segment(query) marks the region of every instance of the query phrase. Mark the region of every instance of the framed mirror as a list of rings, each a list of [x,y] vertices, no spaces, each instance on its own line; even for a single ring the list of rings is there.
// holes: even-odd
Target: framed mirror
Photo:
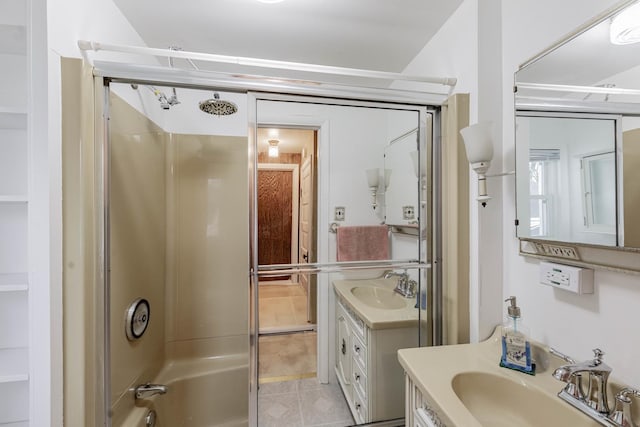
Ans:
[[[640,139],[640,39],[624,39],[631,30],[624,26],[625,15],[639,12],[640,2],[630,0],[610,10],[566,39],[521,66],[515,76],[515,95],[517,210],[517,236],[523,238],[622,248],[640,248],[640,232],[632,220],[640,204],[638,156]]]

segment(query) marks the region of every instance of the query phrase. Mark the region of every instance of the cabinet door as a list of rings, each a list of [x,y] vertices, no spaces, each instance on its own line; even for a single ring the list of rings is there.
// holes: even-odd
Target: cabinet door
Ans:
[[[350,384],[351,380],[351,330],[349,326],[348,320],[341,308],[338,312],[337,321],[337,341],[336,346],[338,370],[342,376],[342,379],[345,385]]]

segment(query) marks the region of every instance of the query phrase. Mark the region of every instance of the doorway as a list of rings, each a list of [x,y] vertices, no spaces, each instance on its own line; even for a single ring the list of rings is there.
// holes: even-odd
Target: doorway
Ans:
[[[265,265],[306,263],[315,258],[315,218],[313,207],[316,192],[314,183],[317,130],[311,129],[273,127],[258,128],[257,220],[258,254],[259,264]],[[290,274],[261,278],[258,286],[260,383],[316,377],[317,342],[315,316],[316,311],[315,280],[304,274]]]

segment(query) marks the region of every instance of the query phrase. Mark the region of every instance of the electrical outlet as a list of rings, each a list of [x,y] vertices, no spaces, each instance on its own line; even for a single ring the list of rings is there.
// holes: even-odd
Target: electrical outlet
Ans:
[[[594,291],[593,270],[584,268],[563,265],[554,263],[542,262],[540,265],[540,283],[561,289],[580,294],[592,294]]]
[[[415,219],[415,210],[414,206],[404,206],[402,207],[403,211],[403,219],[406,220],[410,220]]]
[[[334,220],[339,221],[344,221],[345,219],[345,207],[335,207],[335,209]]]
[[[540,243],[536,242],[535,245],[537,250],[539,254],[562,258],[566,258],[570,259],[579,260],[580,258],[577,251],[575,247],[558,245],[545,243]]]

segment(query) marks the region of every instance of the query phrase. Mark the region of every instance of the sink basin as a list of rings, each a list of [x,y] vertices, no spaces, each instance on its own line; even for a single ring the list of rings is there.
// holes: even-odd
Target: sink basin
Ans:
[[[364,287],[355,287],[351,289],[351,293],[364,304],[374,308],[385,309],[396,309],[405,308],[407,304],[405,298],[398,294],[392,290],[386,288],[371,286],[366,286]]]
[[[452,388],[457,396],[476,419],[484,426],[500,427],[515,426],[523,427],[530,426],[598,426],[599,424],[580,413],[555,396],[551,396],[527,385],[523,382],[518,382],[502,376],[489,373],[477,372],[465,372],[456,375],[452,380]]]

